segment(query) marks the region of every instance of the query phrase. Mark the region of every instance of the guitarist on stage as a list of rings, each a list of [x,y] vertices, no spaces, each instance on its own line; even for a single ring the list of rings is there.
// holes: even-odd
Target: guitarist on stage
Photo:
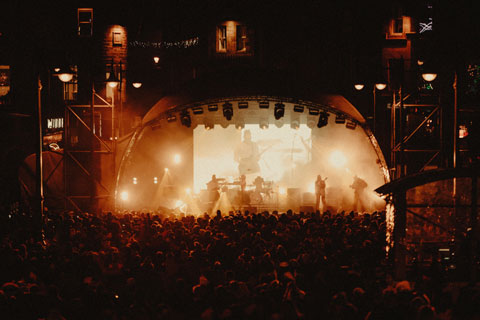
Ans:
[[[239,174],[243,175],[256,173],[260,171],[260,168],[258,162],[260,159],[259,149],[258,148],[257,143],[251,140],[251,133],[249,129],[244,131],[243,141],[237,145],[234,151],[234,159],[238,164]]]
[[[325,196],[326,183],[325,182],[328,178],[322,179],[321,175],[318,175],[315,184],[316,205],[315,209],[319,211],[320,200],[321,198],[322,204],[322,208],[324,211],[326,205]]]

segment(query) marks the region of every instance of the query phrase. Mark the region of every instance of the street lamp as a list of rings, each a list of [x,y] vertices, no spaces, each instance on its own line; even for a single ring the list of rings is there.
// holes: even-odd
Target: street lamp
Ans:
[[[373,87],[373,132],[375,135],[376,131],[376,92],[377,90],[381,91],[385,89],[388,85],[382,81],[378,81],[380,82],[375,83]],[[354,84],[354,88],[358,91],[362,91],[365,86],[363,83],[358,82],[359,83]]]
[[[113,88],[117,87],[117,86],[120,82],[116,76],[115,74],[113,58],[111,64],[111,69],[108,77],[106,81],[109,86],[109,87]]]

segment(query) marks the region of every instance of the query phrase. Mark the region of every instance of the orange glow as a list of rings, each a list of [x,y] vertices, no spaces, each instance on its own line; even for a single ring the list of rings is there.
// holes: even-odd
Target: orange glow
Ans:
[[[330,164],[337,168],[339,168],[344,167],[347,162],[347,159],[343,153],[344,152],[338,151],[340,150],[336,150],[332,152],[329,158],[330,162]]]
[[[129,194],[128,193],[127,191],[123,191],[120,193],[120,197],[122,201],[127,201],[128,199]]]
[[[176,154],[174,155],[174,159],[173,159],[175,164],[179,164],[181,162],[181,158],[180,154]]]
[[[356,90],[360,91],[361,90],[364,88],[364,84],[355,84],[354,86]]]

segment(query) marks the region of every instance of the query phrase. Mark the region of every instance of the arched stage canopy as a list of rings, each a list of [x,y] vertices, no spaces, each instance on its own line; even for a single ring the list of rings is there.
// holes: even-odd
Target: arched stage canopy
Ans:
[[[388,169],[376,140],[366,125],[366,121],[354,106],[341,95],[315,93],[308,87],[294,86],[278,77],[252,76],[244,75],[211,79],[207,81],[195,81],[180,94],[162,97],[147,113],[129,143],[122,158],[117,179],[116,204],[118,208],[174,210],[197,214],[218,209],[225,211],[248,209],[253,211],[266,210],[346,210],[371,211],[385,208],[383,200],[377,197],[373,190],[389,181]],[[315,195],[323,193],[315,183],[318,175],[326,181],[325,198]],[[212,191],[212,175],[217,177],[218,194]]]

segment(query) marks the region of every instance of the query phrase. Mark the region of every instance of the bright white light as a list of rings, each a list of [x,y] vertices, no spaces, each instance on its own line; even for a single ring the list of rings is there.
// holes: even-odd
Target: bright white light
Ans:
[[[55,67],[54,70],[54,72],[59,72],[60,70],[60,68],[59,67]]]
[[[191,189],[190,188],[186,188],[185,191],[187,195],[190,195],[191,193]]]
[[[62,74],[58,74],[58,78],[63,82],[68,82],[72,80],[73,76],[73,74],[71,73],[60,73]]]
[[[436,79],[437,75],[436,73],[423,73],[422,76],[423,79],[428,82],[434,81]]]
[[[417,64],[420,66],[424,64],[424,61],[420,60],[417,60]]]
[[[134,88],[140,88],[142,85],[142,83],[140,82],[133,82],[132,85]]]
[[[158,56],[154,56],[156,57],[153,57],[153,59],[156,65],[157,63],[158,65],[160,58]]]
[[[359,91],[363,89],[364,88],[364,84],[356,84],[355,83],[354,88]]]
[[[384,90],[385,89],[387,85],[384,83],[378,83],[376,84],[375,85],[376,89],[382,91],[380,90]]]
[[[279,194],[282,195],[286,195],[287,191],[285,187],[280,187],[279,190]]]
[[[179,164],[181,162],[181,158],[180,154],[175,154],[174,157],[174,162],[175,164]]]
[[[156,184],[158,183],[158,178],[156,177],[154,177],[154,182],[153,180],[154,184]]]
[[[168,172],[170,170],[167,168],[165,168],[165,172]]]
[[[131,180],[133,180],[133,184],[137,184],[137,182],[138,182],[136,177],[135,177]]]
[[[117,87],[118,83],[119,82],[113,81],[109,81],[108,83],[109,87],[113,88]]]
[[[123,191],[120,193],[120,197],[122,201],[127,201],[128,199],[128,193],[127,191]]]
[[[336,151],[333,151],[329,158],[330,162],[333,166],[337,168],[344,167],[347,161],[347,159],[344,154],[340,151],[338,150],[334,150]]]

